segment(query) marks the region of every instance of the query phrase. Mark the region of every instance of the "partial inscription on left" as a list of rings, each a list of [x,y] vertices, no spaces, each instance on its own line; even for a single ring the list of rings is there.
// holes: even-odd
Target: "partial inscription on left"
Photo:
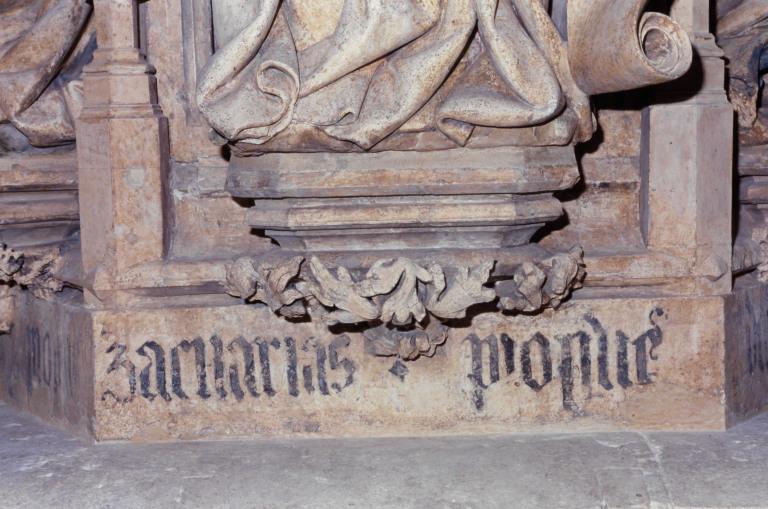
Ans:
[[[108,388],[101,394],[102,401],[112,400],[121,403],[131,402],[138,397],[151,401],[187,400],[193,397],[205,400],[215,398],[241,401],[246,398],[273,397],[279,393],[277,377],[286,377],[288,394],[296,398],[301,394],[317,393],[326,396],[343,391],[355,382],[356,364],[345,355],[351,341],[347,335],[341,335],[328,342],[321,342],[312,338],[300,342],[292,337],[266,339],[258,337],[247,339],[241,335],[228,341],[214,334],[208,338],[183,339],[168,349],[154,340],[147,340],[132,352],[124,343],[112,342],[105,352],[113,357],[105,372],[113,380],[122,380],[122,389]],[[185,387],[184,380],[196,380],[194,393]],[[273,367],[277,364],[285,368],[279,372]],[[276,358],[282,356],[278,364]],[[194,365],[194,370],[187,368]]]

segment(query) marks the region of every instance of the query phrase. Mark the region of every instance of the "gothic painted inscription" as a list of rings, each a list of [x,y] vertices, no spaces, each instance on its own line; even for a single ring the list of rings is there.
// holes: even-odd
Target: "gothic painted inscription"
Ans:
[[[479,334],[478,329],[448,339],[445,354],[410,362],[396,360],[394,367],[380,358],[369,355],[354,342],[364,340],[357,334],[344,334],[323,338],[291,336],[282,337],[211,334],[170,340],[142,338],[131,343],[109,338],[104,344],[106,384],[100,394],[101,401],[122,404],[143,400],[155,404],[222,401],[237,404],[258,404],[277,399],[288,405],[302,405],[305,398],[318,398],[331,404],[335,398],[356,398],[370,393],[368,389],[409,392],[418,388],[410,386],[412,376],[434,378],[436,386],[449,397],[465,398],[467,411],[482,414],[492,398],[499,397],[501,391],[515,391],[522,398],[542,398],[556,395],[555,403],[575,415],[583,415],[585,405],[594,392],[624,391],[652,384],[657,376],[654,365],[664,340],[662,324],[667,313],[659,306],[647,311],[647,330],[630,332],[607,326],[595,313],[585,312],[571,325],[555,332],[534,326],[521,330],[502,325],[492,334]]]
[[[652,310],[649,317],[651,327],[633,339],[621,329],[615,330],[612,338],[607,329],[595,315],[589,313],[583,314],[584,328],[575,331],[549,337],[538,331],[525,338],[513,338],[510,334],[490,335],[481,339],[477,334],[471,334],[467,337],[471,350],[471,369],[468,376],[474,386],[473,403],[478,411],[484,410],[486,392],[503,378],[518,374],[529,389],[537,393],[551,383],[558,382],[561,387],[563,408],[578,414],[582,411],[574,399],[574,387],[578,382],[590,392],[593,384],[593,371],[597,371],[597,383],[604,391],[611,391],[617,385],[626,390],[634,385],[647,385],[653,383],[653,374],[649,363],[657,359],[657,350],[663,342],[663,332],[657,320],[665,315],[664,310],[657,307]]]
[[[111,400],[126,403],[140,397],[150,401],[198,398],[204,400],[215,398],[242,401],[247,398],[273,397],[278,393],[276,377],[285,377],[288,394],[293,397],[316,392],[325,396],[342,392],[355,382],[356,364],[344,354],[350,343],[350,337],[342,335],[325,344],[311,338],[302,342],[288,336],[282,339],[257,337],[250,339],[240,336],[228,341],[214,334],[207,338],[183,339],[168,349],[155,340],[147,340],[131,353],[125,344],[113,342],[105,352],[113,357],[107,368],[107,375],[121,373],[126,381],[124,390],[105,389],[101,397],[102,401]],[[277,373],[274,368],[278,354],[283,357],[280,365],[285,367],[282,373]],[[190,378],[194,380],[194,392],[185,387]]]

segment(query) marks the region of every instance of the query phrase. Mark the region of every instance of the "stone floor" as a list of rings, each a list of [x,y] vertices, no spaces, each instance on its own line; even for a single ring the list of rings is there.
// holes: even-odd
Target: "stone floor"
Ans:
[[[0,508],[42,508],[302,508],[568,508],[768,508],[768,413],[724,433],[641,433],[532,435],[414,439],[316,440],[233,442],[206,442],[175,444],[109,444],[91,445],[0,404]]]

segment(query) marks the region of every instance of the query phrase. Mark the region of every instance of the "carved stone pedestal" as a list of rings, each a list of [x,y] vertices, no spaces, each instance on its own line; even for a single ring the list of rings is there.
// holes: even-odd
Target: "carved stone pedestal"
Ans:
[[[412,0],[170,1],[64,0],[0,5],[14,16],[0,50],[0,149],[25,150],[0,163],[0,241],[53,233],[80,215],[75,255],[46,258],[0,250],[0,335],[0,395],[14,404],[102,439],[154,440],[309,435],[399,435],[595,429],[722,429],[768,405],[768,289],[751,270],[763,246],[766,165],[742,175],[742,202],[749,205],[750,256],[738,264],[740,241],[732,248],[731,110],[724,92],[724,60],[711,35],[707,1],[661,2],[670,14],[648,11],[661,3],[644,0]],[[42,171],[29,144],[70,142],[76,133],[77,155],[65,175]],[[51,19],[60,24],[62,39],[42,30]],[[9,131],[29,138],[27,144],[3,141]],[[18,227],[31,217],[37,228]]]
[[[460,149],[425,153],[415,152],[279,154],[266,154],[258,157],[236,158],[231,162],[227,188],[235,197],[255,199],[246,219],[250,226],[262,230],[287,250],[346,251],[436,249],[487,249],[526,245],[538,229],[562,215],[562,206],[550,193],[572,187],[580,179],[573,148],[569,147],[530,148]]]
[[[532,316],[483,313],[449,331],[445,342],[433,355],[408,362],[398,358],[372,355],[367,337],[354,329],[333,332],[310,322],[291,323],[276,316],[265,306],[198,304],[126,309],[88,309],[65,293],[51,303],[29,297],[11,335],[0,341],[0,391],[15,405],[102,439],[156,440],[280,436],[383,436],[528,431],[587,431],[601,429],[717,430],[751,415],[767,403],[768,385],[768,287],[750,282],[728,296],[576,298],[555,311]]]

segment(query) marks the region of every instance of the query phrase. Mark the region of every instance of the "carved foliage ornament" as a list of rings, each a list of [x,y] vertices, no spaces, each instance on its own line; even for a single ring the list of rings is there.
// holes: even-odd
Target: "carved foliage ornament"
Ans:
[[[330,326],[341,324],[365,326],[367,338],[373,343],[372,352],[378,355],[397,355],[406,359],[433,354],[437,346],[446,340],[446,328],[441,324],[466,317],[471,306],[492,302],[499,298],[499,307],[505,311],[535,312],[545,307],[557,307],[584,278],[583,254],[579,248],[569,253],[556,255],[537,263],[529,262],[523,264],[511,275],[491,286],[490,278],[496,262],[488,261],[475,267],[444,267],[434,262],[422,265],[407,258],[378,260],[362,277],[356,277],[344,267],[329,269],[315,256],[306,261],[302,255],[276,263],[240,258],[228,266],[226,284],[227,292],[248,302],[261,302],[277,313],[289,319],[310,318],[319,320]]]
[[[0,243],[0,334],[10,332],[13,320],[13,289],[21,287],[30,291],[35,297],[43,299],[50,299],[54,293],[59,292],[63,289],[63,282],[54,275],[61,269],[62,260],[60,253],[56,250],[33,256],[25,256]]]

